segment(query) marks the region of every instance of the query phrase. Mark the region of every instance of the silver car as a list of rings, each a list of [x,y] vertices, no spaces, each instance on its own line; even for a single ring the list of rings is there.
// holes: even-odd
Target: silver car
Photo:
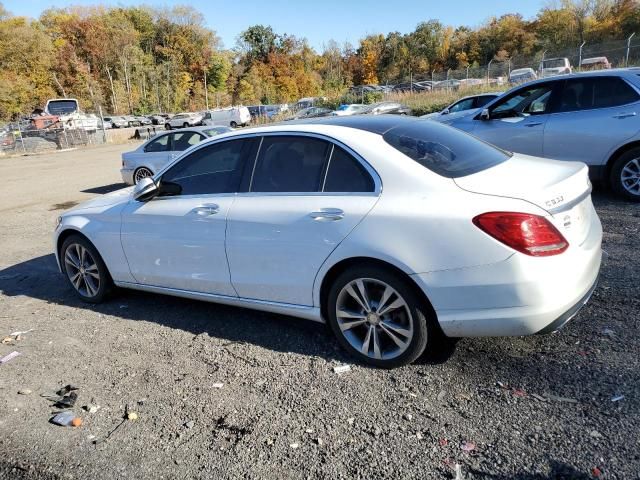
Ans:
[[[589,167],[592,180],[609,183],[616,194],[631,200],[640,201],[640,68],[623,69],[565,75],[560,77],[537,80],[515,88],[491,102],[483,109],[474,114],[450,119],[441,117],[436,120],[448,124],[470,133],[488,142],[510,151],[560,160],[585,162]]]

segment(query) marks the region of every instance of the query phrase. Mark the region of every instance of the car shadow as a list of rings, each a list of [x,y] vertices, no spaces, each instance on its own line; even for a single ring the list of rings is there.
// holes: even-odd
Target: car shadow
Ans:
[[[127,184],[120,182],[122,183],[115,183],[107,185],[96,187],[86,189],[80,191],[83,193],[104,194],[119,190],[123,188],[127,187]]]
[[[248,343],[279,352],[290,352],[353,363],[352,359],[337,346],[325,325],[292,317],[206,302],[130,290],[117,290],[111,299],[101,304],[87,304],[78,299],[58,270],[54,254],[49,254],[28,260],[0,270],[0,293],[9,296],[27,296],[51,303],[89,310],[103,314],[117,316],[126,320],[154,322],[172,328],[183,330],[196,335],[204,334],[233,343]]]

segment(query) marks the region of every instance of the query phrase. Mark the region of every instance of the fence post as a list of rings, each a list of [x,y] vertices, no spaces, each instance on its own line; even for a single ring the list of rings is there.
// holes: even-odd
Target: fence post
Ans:
[[[17,122],[20,139],[22,145],[23,153],[26,153],[26,149],[24,143],[24,139],[21,128],[20,124],[20,120],[17,121]]]
[[[105,129],[104,122],[103,113],[101,105],[99,107],[99,113],[101,121],[101,125],[103,136],[103,143],[107,143],[106,131]]]
[[[628,67],[629,55],[631,43],[632,38],[635,36],[635,32],[634,32],[628,37],[627,42],[627,47],[625,61],[625,67]]]
[[[583,41],[579,48],[579,55],[578,70],[581,71],[582,53],[583,48],[586,43],[586,41]]]
[[[508,78],[510,77],[511,71],[511,57],[509,57],[508,60]]]
[[[466,70],[466,78],[468,81],[469,77],[469,67],[471,66],[467,65]]]
[[[447,85],[447,91],[451,90],[450,89],[450,85],[449,83],[450,73],[451,69],[449,68],[447,71],[447,77],[446,75]]]
[[[491,84],[490,83],[490,68],[493,61],[493,57],[489,62],[487,66],[487,85]]]

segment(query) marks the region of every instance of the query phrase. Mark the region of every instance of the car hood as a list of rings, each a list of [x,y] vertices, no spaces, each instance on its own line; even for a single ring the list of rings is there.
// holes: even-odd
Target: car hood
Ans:
[[[102,195],[81,203],[72,209],[64,213],[72,213],[77,211],[98,208],[110,207],[122,203],[128,202],[131,198],[134,187],[130,187],[124,188],[113,192]]]

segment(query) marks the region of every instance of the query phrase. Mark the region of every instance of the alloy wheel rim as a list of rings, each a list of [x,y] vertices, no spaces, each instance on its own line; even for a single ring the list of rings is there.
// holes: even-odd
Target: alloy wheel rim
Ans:
[[[141,168],[136,171],[135,175],[135,179],[134,179],[136,184],[141,180],[144,178],[152,176],[152,174],[148,169],[144,168]]]
[[[640,195],[640,158],[636,158],[631,160],[623,166],[620,176],[621,184],[626,191],[636,196]]]
[[[100,288],[101,280],[97,264],[89,251],[83,246],[77,243],[73,243],[66,249],[64,258],[67,275],[74,288],[82,295],[86,297],[92,297],[96,296]]]
[[[388,284],[380,280],[368,278],[360,278],[352,281],[343,287],[337,298],[336,307],[336,316],[338,325],[344,337],[353,348],[372,359],[387,360],[395,358],[405,352],[411,343],[414,333],[412,316],[408,304],[400,294]]]

